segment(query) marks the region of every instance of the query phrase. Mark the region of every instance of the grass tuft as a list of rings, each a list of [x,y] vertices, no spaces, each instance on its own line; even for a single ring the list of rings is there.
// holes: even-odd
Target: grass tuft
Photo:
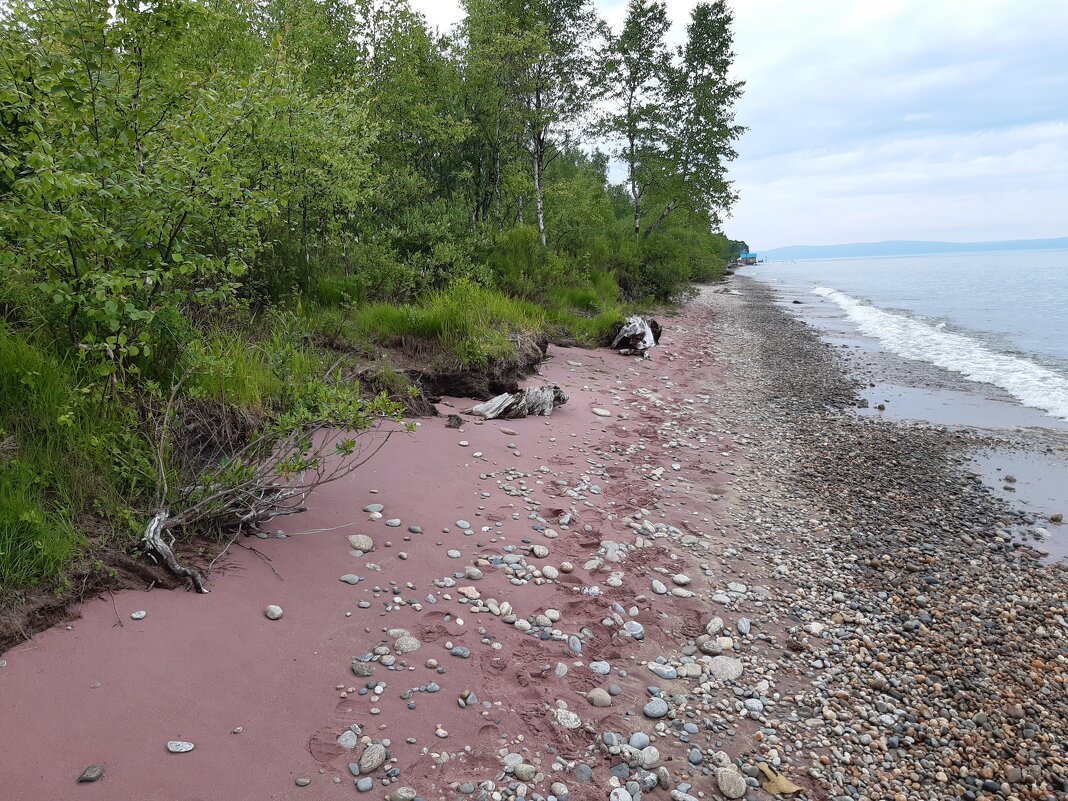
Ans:
[[[515,341],[517,337],[540,333],[545,327],[545,313],[535,305],[462,280],[443,290],[431,293],[419,303],[400,306],[385,304],[370,304],[354,309],[348,320],[349,336],[354,339],[369,339],[381,343],[400,338],[412,337],[437,343],[463,367],[484,366],[491,360],[513,357],[516,352]]]
[[[132,413],[117,402],[85,392],[73,382],[77,365],[43,351],[19,334],[0,323],[0,545],[0,584],[4,587],[32,586],[57,577],[85,542],[76,530],[76,522],[90,516],[121,526],[120,511],[155,481],[151,462]]]

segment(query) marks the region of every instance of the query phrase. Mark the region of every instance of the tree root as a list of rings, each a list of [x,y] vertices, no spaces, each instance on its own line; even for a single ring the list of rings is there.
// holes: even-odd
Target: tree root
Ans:
[[[160,509],[152,519],[146,528],[142,539],[142,543],[147,553],[159,558],[173,574],[189,579],[198,593],[208,593],[209,591],[205,586],[203,577],[199,571],[181,565],[175,556],[170,545],[163,540],[162,533],[166,530],[170,515],[168,509]]]

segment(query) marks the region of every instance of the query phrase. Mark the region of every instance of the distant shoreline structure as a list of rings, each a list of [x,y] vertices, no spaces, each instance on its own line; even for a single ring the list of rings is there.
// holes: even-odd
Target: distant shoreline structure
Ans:
[[[759,252],[762,260],[809,260],[955,254],[1057,250],[1068,249],[1068,237],[1040,239],[992,241],[963,243],[959,242],[896,240],[877,242],[811,246],[804,245],[782,247]]]

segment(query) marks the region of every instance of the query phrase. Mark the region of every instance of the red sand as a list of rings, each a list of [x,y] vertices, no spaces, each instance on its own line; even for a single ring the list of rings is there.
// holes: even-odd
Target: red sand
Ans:
[[[571,799],[606,798],[605,765],[584,755],[596,736],[581,729],[569,732],[551,721],[558,698],[600,730],[651,729],[651,721],[641,719],[646,685],[656,682],[633,662],[676,649],[699,631],[705,613],[698,599],[650,599],[650,567],[669,566],[705,585],[698,565],[673,558],[659,543],[614,569],[626,571],[625,586],[606,589],[607,571],[590,578],[581,568],[603,539],[634,543],[634,534],[621,519],[639,507],[656,510],[651,519],[699,532],[702,518],[714,518],[712,492],[722,492],[725,475],[709,463],[685,462],[681,473],[671,473],[671,460],[697,459],[696,453],[661,448],[656,428],[664,416],[634,390],[675,382],[671,394],[714,393],[720,368],[699,353],[699,332],[686,334],[685,316],[670,322],[653,359],[641,362],[605,351],[554,350],[542,377],[561,384],[572,397],[549,418],[466,423],[462,432],[445,428],[443,419],[424,420],[415,435],[395,435],[385,448],[354,475],[319,492],[309,512],[284,521],[290,533],[353,524],[328,532],[241,542],[263,555],[237,547],[217,565],[203,597],[182,591],[126,592],[84,604],[79,621],[48,631],[5,654],[6,668],[0,669],[0,797],[14,801],[351,798],[357,795],[346,764],[355,758],[335,744],[335,738],[349,723],[366,723],[363,734],[388,739],[401,771],[397,784],[418,789],[423,798],[457,795],[447,783],[499,778],[499,748],[520,752],[547,775],[538,790],[548,795],[548,783],[563,780],[571,788]],[[432,582],[524,538],[550,548],[549,558],[531,563],[558,565],[570,559],[577,569],[556,583],[510,585],[502,571],[484,567],[485,579],[456,586],[474,585],[484,598],[508,600],[521,618],[554,606],[563,618],[556,626],[569,634],[589,625],[595,637],[586,640],[581,657],[568,656],[563,643],[525,635],[489,614],[471,615],[454,590],[437,589]],[[375,670],[375,679],[387,684],[379,702],[367,696],[341,699],[335,686],[362,687],[350,671],[350,658],[387,641],[385,629],[405,627],[424,642],[416,653],[397,657],[414,668],[404,671]],[[524,500],[501,493],[496,480],[478,475],[516,466],[559,539],[547,539],[530,527]],[[610,682],[573,665],[604,658],[630,672],[609,709],[592,708],[581,695]],[[628,458],[668,468],[663,483],[684,478],[674,496],[635,472],[620,455],[611,463],[594,451],[646,442],[649,450]],[[612,601],[638,605],[646,642],[613,640],[601,621]],[[604,494],[588,496],[595,508],[558,494],[557,477],[574,486],[590,466],[588,460],[607,466],[609,476],[594,479]],[[405,599],[449,593],[453,600],[385,612],[391,593],[375,597],[372,588],[398,581]],[[567,759],[584,758],[597,769],[597,788],[551,770],[554,752]],[[377,548],[361,559],[350,555],[346,534],[365,533],[373,537]],[[415,712],[398,697],[407,688],[437,681],[442,691],[415,694]],[[486,712],[456,704],[464,688],[475,692],[480,701],[501,702]],[[74,782],[88,764],[105,765],[105,777],[93,785]],[[361,507],[376,501],[385,505],[384,518],[370,523]],[[599,583],[601,598],[587,598],[569,589],[584,583]],[[169,739],[195,742],[195,750],[185,754],[168,754]],[[565,530],[555,523],[573,505],[581,513],[578,521]],[[445,641],[471,648],[469,661],[449,655]],[[454,756],[444,767],[436,767],[422,749]],[[266,604],[280,604],[285,614],[273,623],[263,615]],[[433,656],[448,670],[443,676],[423,666]],[[468,519],[476,534],[465,538],[454,521]],[[347,572],[366,579],[355,587],[338,581]],[[497,543],[481,527],[503,522]],[[684,772],[685,751],[674,752],[674,771]],[[551,670],[560,661],[572,667],[562,680]],[[503,649],[481,644],[480,626]],[[597,405],[614,413],[608,420],[592,415]],[[384,519],[399,517],[402,527],[386,528]],[[296,777],[311,778],[311,787],[295,787]],[[441,723],[450,736],[441,740],[433,732]],[[134,621],[129,613],[146,609],[147,619]],[[407,525],[421,525],[424,534],[408,535]],[[462,559],[445,556],[448,547],[463,551]],[[389,792],[377,784],[370,798]],[[357,609],[359,600],[371,601],[371,609]]]

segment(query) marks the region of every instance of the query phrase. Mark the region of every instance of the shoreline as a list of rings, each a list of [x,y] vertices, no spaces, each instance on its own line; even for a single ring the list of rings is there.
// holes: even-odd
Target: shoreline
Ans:
[[[597,799],[674,798],[761,797],[762,762],[806,790],[795,798],[1051,798],[1068,791],[1067,572],[1011,539],[1021,515],[990,494],[968,470],[968,452],[985,438],[970,432],[865,419],[845,409],[857,389],[834,349],[776,304],[769,289],[740,282],[709,290],[665,323],[664,338],[646,362],[597,351],[554,348],[539,378],[559,383],[572,397],[551,418],[465,423],[462,431],[446,429],[442,418],[423,420],[416,435],[397,437],[353,476],[318,493],[310,511],[281,525],[288,539],[245,540],[211,577],[212,595],[125,592],[85,604],[82,619],[9,650],[0,673],[0,782],[15,798],[70,798],[82,768],[103,763],[104,779],[76,789],[85,798],[348,798],[359,794],[349,762],[387,760],[372,770],[374,797],[466,798]],[[375,550],[352,556],[349,534],[369,534]],[[168,754],[167,740],[193,741],[192,753]],[[378,521],[359,511],[372,502],[385,505]],[[264,618],[267,603],[283,607],[282,620]]]
[[[971,466],[988,487],[1025,516],[1017,538],[1047,552],[1049,562],[1068,560],[1068,530],[1050,525],[1049,516],[1068,511],[1068,423],[1024,404],[999,387],[974,381],[928,362],[907,359],[885,350],[879,341],[856,330],[833,303],[747,275],[742,278],[771,289],[781,308],[812,328],[823,340],[838,349],[848,374],[858,380],[860,401],[854,413],[907,425],[928,425],[986,435],[988,442],[975,448]]]

